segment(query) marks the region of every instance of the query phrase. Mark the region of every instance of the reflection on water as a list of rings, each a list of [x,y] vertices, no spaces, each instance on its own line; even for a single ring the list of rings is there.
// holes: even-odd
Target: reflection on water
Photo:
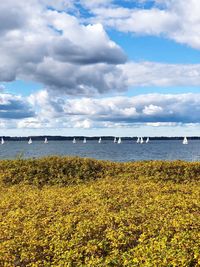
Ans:
[[[33,143],[29,145],[23,141],[13,141],[7,142],[3,145],[0,145],[0,159],[11,158],[15,158],[20,155],[26,158],[40,157],[50,155],[67,155],[85,157],[115,161],[127,161],[150,160],[173,160],[177,159],[189,161],[200,161],[200,141],[196,140],[190,141],[188,145],[183,145],[182,141],[178,140],[162,141],[152,141],[147,144],[137,144],[133,141],[125,141],[120,144],[115,144],[111,141],[106,140],[102,140],[100,144],[96,141],[89,141],[85,144],[78,142],[74,144],[70,141],[51,141],[47,144],[45,144],[41,141],[33,141]]]

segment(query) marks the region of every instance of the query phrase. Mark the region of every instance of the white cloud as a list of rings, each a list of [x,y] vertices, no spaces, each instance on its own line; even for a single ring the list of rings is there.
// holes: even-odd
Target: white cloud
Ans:
[[[75,1],[65,0],[34,0],[24,1],[7,0],[2,2],[0,6],[0,53],[1,57],[0,66],[0,83],[4,81],[13,81],[17,79],[25,79],[40,82],[46,89],[28,97],[24,97],[5,93],[6,88],[0,84],[0,127],[5,128],[36,129],[49,128],[82,128],[89,129],[93,128],[132,127],[138,125],[165,126],[188,125],[199,125],[200,99],[200,94],[163,95],[159,94],[152,94],[132,97],[88,98],[99,93],[104,94],[111,91],[121,92],[131,87],[150,86],[162,87],[169,86],[200,86],[200,64],[164,64],[152,62],[127,62],[125,54],[119,46],[111,40],[106,32],[104,27],[112,27],[120,31],[144,35],[150,35],[163,36],[195,48],[200,49],[200,34],[199,30],[200,22],[200,2],[196,0],[155,0],[150,9],[144,9],[146,0],[139,0],[134,3],[140,3],[139,7],[126,8],[120,5],[120,1],[108,0],[94,0],[90,1],[84,0]],[[89,19],[81,16],[82,8],[88,10],[92,15]],[[71,96],[86,96],[83,98],[67,98],[66,95]],[[130,0],[129,5],[134,4]]]
[[[169,122],[155,122],[153,123],[146,123],[146,126],[159,127],[172,127],[181,126],[182,124],[183,123]],[[187,123],[183,125],[188,125]]]
[[[98,98],[83,98],[73,99],[49,94],[48,91],[41,91],[28,97],[15,96],[4,93],[0,94],[0,125],[5,128],[34,129],[53,129],[76,128],[88,129],[101,128],[124,128],[135,127],[143,125],[159,127],[168,126],[195,125],[200,124],[199,113],[200,115],[200,94],[154,94],[140,95],[132,97],[124,97],[120,96],[116,97]]]
[[[149,105],[144,107],[143,112],[145,115],[149,115],[150,116],[160,114],[162,114],[163,109],[162,107],[151,104]]]
[[[74,128],[82,128],[87,129],[92,128],[93,123],[92,122],[91,120],[86,119],[82,121],[78,120],[76,123],[75,121]]]
[[[0,127],[1,129],[5,129],[7,126],[5,121],[4,120],[0,120]]]
[[[131,62],[118,67],[124,72],[122,76],[125,82],[126,86],[158,86],[162,87],[171,86],[200,86],[200,64],[169,64],[149,62],[145,62],[135,63]]]
[[[35,129],[48,128],[49,125],[39,120],[37,119],[39,118],[25,118],[27,119],[23,119],[17,122],[16,123],[16,127],[20,129],[20,128],[24,129],[25,128]]]
[[[199,115],[200,111],[199,105],[200,101],[200,94],[179,94],[175,95],[171,94],[154,94],[142,95],[130,97],[94,98],[95,99],[88,98],[74,99],[62,98],[53,96],[53,98],[46,92],[40,92],[39,94],[33,95],[29,98],[32,104],[37,103],[37,119],[41,122],[45,118],[48,123],[48,127],[65,128],[65,127],[84,128],[99,128],[122,127],[134,127],[139,124],[155,126],[165,126],[182,125],[192,123],[196,124],[200,123]],[[37,101],[39,95],[45,98],[40,98],[41,102]]]
[[[200,49],[200,34],[199,30],[200,24],[200,0],[155,0],[153,5],[150,9],[138,8],[126,8],[122,6],[116,1],[112,1],[109,6],[105,7],[100,5],[96,6],[89,6],[85,5],[94,15],[90,20],[94,22],[100,22],[107,26],[112,27],[120,31],[126,32],[130,32],[143,35],[161,35],[180,43],[186,44],[194,48]],[[141,1],[144,3],[149,1]],[[142,2],[140,1],[134,1],[137,2]]]
[[[45,8],[44,3],[48,4],[46,0],[42,2],[38,0],[24,1],[9,0],[0,5],[0,30],[1,34],[0,39],[1,44],[0,49],[1,58],[0,67],[0,81],[8,82],[17,79],[28,79],[34,81],[40,82],[50,89],[55,90],[59,90],[71,95],[84,94],[91,94],[117,89],[118,82],[114,82],[113,75],[120,76],[120,69],[116,66],[125,62],[126,58],[121,48],[109,38],[101,24],[87,25],[81,24],[76,17],[60,11]],[[68,4],[60,0],[57,4],[61,7]],[[52,0],[49,4],[54,6],[56,2]],[[11,16],[4,14],[10,14],[10,12],[17,12]],[[122,85],[119,83],[120,89]]]
[[[33,110],[28,101],[24,98],[23,97],[10,94],[2,93],[0,91],[0,119],[7,120],[17,119],[21,119],[35,116],[34,110]]]
[[[82,6],[95,14],[93,18],[95,24],[82,23],[81,19],[67,13],[70,9],[77,9],[75,1],[60,0],[56,1],[37,0],[21,1],[8,0],[3,2],[0,7],[0,40],[1,44],[0,49],[1,58],[0,65],[0,81],[12,81],[16,79],[23,79],[35,81],[43,84],[46,89],[60,94],[91,96],[99,93],[104,94],[111,91],[118,92],[125,91],[128,87],[151,86],[200,86],[200,65],[168,64],[161,64],[152,62],[126,63],[126,57],[120,47],[109,38],[103,27],[99,22],[109,25],[123,31],[131,31],[141,34],[163,34],[175,40],[178,36],[192,41],[194,36],[198,44],[199,40],[199,32],[197,27],[199,2],[193,0],[186,4],[187,10],[184,10],[182,2],[186,0],[155,1],[155,5],[151,9],[133,8],[127,8],[117,5],[115,1],[78,1]],[[15,12],[15,16],[4,16],[10,12]],[[158,8],[161,4],[165,6],[162,10]],[[53,7],[48,9],[47,5]]]

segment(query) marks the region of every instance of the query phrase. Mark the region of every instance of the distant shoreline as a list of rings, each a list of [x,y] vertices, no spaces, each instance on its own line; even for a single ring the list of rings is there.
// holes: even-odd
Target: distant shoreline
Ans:
[[[18,136],[14,137],[8,136],[0,136],[4,138],[4,140],[9,141],[27,141],[27,139],[31,137],[33,140],[38,141],[44,140],[45,137],[47,137],[49,141],[70,141],[74,138],[76,138],[78,142],[78,140],[83,140],[84,137],[86,137],[88,141],[89,140],[98,140],[100,136],[59,136],[54,136],[45,135],[41,136],[28,136],[22,137]],[[183,136],[179,136],[169,137],[165,136],[155,137],[157,136],[151,137],[147,136],[143,136],[143,138],[145,138],[149,137],[151,141],[152,140],[183,140]],[[124,140],[137,140],[138,136],[130,137],[123,136],[125,137],[120,137]],[[101,136],[102,140],[113,140],[115,136]],[[200,140],[200,136],[187,136],[188,139],[193,140]]]

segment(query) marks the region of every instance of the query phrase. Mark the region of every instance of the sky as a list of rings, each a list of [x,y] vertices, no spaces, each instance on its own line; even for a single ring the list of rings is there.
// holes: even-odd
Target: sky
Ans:
[[[98,135],[133,136],[200,136],[200,4],[199,0],[65,0],[8,0],[0,2],[0,136],[10,135],[14,136],[47,135],[77,136],[82,135],[91,136]]]

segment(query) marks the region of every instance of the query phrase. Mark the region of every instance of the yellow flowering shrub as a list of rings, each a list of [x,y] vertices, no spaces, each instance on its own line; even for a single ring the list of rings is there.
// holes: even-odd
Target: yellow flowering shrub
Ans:
[[[5,267],[19,266],[44,267],[99,267],[103,266],[152,267],[156,266],[163,267],[189,267],[200,266],[200,194],[199,179],[200,163],[172,162],[160,162],[152,161],[148,162],[116,163],[88,159],[51,157],[41,159],[0,161],[0,266]]]

